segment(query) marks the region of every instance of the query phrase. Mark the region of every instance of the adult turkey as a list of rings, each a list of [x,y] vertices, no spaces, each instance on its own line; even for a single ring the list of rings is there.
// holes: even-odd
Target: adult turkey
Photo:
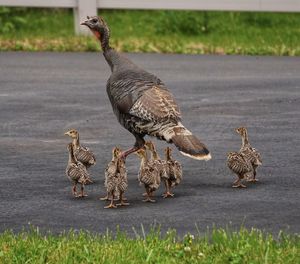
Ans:
[[[186,128],[181,124],[181,114],[178,106],[175,101],[173,96],[162,81],[154,75],[144,70],[136,65],[127,58],[111,48],[109,42],[110,34],[108,26],[102,17],[95,16],[91,17],[87,17],[87,20],[80,24],[87,26],[101,43],[103,54],[112,71],[111,75],[107,82],[107,93],[112,105],[113,110],[121,125],[122,125],[135,136],[136,142],[132,148],[122,153],[124,159],[130,154],[143,147],[145,142],[144,135],[150,135],[174,144],[183,155],[200,160],[207,160],[211,159],[210,153],[206,146]]]

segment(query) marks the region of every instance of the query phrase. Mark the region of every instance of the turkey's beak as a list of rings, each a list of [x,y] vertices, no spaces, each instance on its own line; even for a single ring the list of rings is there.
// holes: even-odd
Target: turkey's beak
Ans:
[[[69,136],[69,132],[67,132],[65,133],[63,134]]]
[[[89,20],[87,20],[83,22],[79,25],[84,25],[90,28],[91,28],[91,24]]]

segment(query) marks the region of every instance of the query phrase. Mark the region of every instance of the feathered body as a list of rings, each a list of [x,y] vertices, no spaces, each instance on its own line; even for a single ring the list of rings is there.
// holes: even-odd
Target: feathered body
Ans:
[[[78,161],[74,155],[72,144],[71,142],[68,146],[69,158],[67,166],[65,171],[68,178],[73,182],[73,186],[72,190],[74,197],[84,197],[84,186],[87,182],[89,178],[89,176],[85,166],[80,162]],[[76,186],[79,182],[81,185],[81,195],[77,196],[76,187]]]
[[[256,171],[258,166],[262,165],[262,158],[260,153],[254,148],[250,145],[248,135],[247,129],[245,127],[241,127],[236,129],[236,132],[241,135],[242,139],[242,145],[240,151],[241,154],[243,154],[244,158],[249,162],[251,163],[253,169],[251,174],[248,175],[248,181],[256,182],[257,181],[256,176],[257,172]]]
[[[160,173],[156,166],[157,164],[153,161],[148,159],[148,157],[145,149],[141,148],[143,149],[139,149],[136,153],[141,160],[140,168],[138,176],[139,183],[144,185],[146,191],[147,197],[144,201],[147,202],[155,202],[155,200],[151,199],[152,196],[154,191],[155,191],[159,188],[161,180],[160,175]]]
[[[75,158],[85,166],[87,170],[90,166],[97,164],[96,163],[96,159],[94,154],[89,148],[85,147],[80,144],[79,136],[79,132],[77,130],[73,129],[72,129],[68,131],[64,134],[70,136],[72,139],[72,145]],[[90,183],[94,182],[89,178],[87,182]]]
[[[174,143],[181,153],[193,158],[207,160],[211,158],[210,154],[206,146],[181,124],[181,114],[178,106],[173,96],[162,81],[154,75],[145,71],[120,54],[109,46],[109,30],[104,20],[100,17],[91,17],[82,24],[88,26],[98,39],[100,41],[104,56],[112,71],[111,75],[107,83],[107,93],[111,103],[113,110],[121,125],[131,132],[137,138],[133,148],[123,153],[125,157],[131,153],[144,146],[144,136],[147,135],[153,136],[166,141],[170,143]]]
[[[253,169],[251,163],[246,159],[244,155],[238,152],[229,152],[227,158],[227,164],[228,168],[238,176],[238,179],[234,182],[232,187],[236,188],[240,187],[245,188],[246,186],[241,183],[241,180],[247,177],[246,176],[246,175],[253,172]]]
[[[155,146],[153,142],[151,141],[146,141],[145,143],[145,147],[150,153],[150,155],[149,160],[156,164],[153,166],[155,166],[159,172],[160,176],[162,180],[167,179],[169,178],[168,173],[168,166],[166,161],[160,158],[158,154]]]
[[[168,182],[169,196],[173,196],[174,195],[170,192],[173,187],[178,185],[181,182],[182,178],[182,167],[180,163],[172,157],[172,149],[169,147],[168,146],[165,150],[165,156],[167,164],[168,170]]]
[[[127,188],[128,187],[127,172],[124,159],[120,158],[121,150],[118,148],[116,146],[113,150],[112,160],[109,162],[105,170],[105,185],[107,192],[107,196],[101,200],[112,200],[111,201],[110,205],[105,207],[106,208],[115,208],[114,201],[114,197],[119,197],[120,203],[119,205],[128,205],[128,204],[124,202],[124,198],[123,195]],[[109,198],[110,195],[110,199]]]
[[[96,159],[94,154],[89,148],[78,145],[80,146],[76,146],[75,149],[74,154],[78,160],[79,161],[88,168],[91,166],[96,164]]]

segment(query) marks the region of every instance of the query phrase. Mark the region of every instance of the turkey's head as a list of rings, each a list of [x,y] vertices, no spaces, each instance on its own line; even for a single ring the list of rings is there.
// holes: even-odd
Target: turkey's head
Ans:
[[[81,23],[81,25],[84,25],[88,27],[96,37],[98,39],[101,41],[104,38],[109,38],[109,31],[108,27],[106,23],[102,17],[94,16],[91,17],[87,16],[87,20]]]
[[[74,129],[72,129],[63,134],[66,135],[74,139],[76,139],[78,136],[78,131]]]
[[[247,132],[247,129],[244,127],[240,127],[234,130],[236,131],[236,132],[242,136],[245,136]]]

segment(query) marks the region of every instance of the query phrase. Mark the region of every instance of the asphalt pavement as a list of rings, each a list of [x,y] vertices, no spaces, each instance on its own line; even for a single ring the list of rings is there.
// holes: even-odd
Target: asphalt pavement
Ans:
[[[126,149],[134,143],[134,137],[117,123],[106,94],[106,82],[111,72],[101,53],[42,53],[6,52],[0,54],[0,217],[0,231],[11,229],[18,231],[30,224],[55,233],[70,229],[85,229],[95,232],[104,232],[107,228],[115,231],[117,226],[131,234],[134,228],[140,229],[141,223],[147,230],[152,224],[160,225],[163,231],[175,227],[180,235],[189,232],[196,233],[198,228],[202,233],[211,226],[237,228],[242,226],[259,228],[276,234],[281,230],[289,232],[299,232],[300,222],[300,173],[300,57],[201,56],[191,55],[126,54],[137,64],[160,77],[174,94],[181,108],[184,125],[203,140],[212,153],[213,159],[207,162],[189,159],[174,151],[174,156],[182,163],[184,172],[182,184],[177,187],[174,199],[161,199],[162,187],[157,193],[157,204],[146,204],[142,202],[143,188],[138,184],[137,177],[139,162],[136,156],[130,156],[127,161],[129,184],[127,196],[131,206],[114,210],[103,209],[105,202],[97,199],[105,194],[103,183],[105,166],[111,158],[111,148],[116,145]],[[71,184],[65,175],[68,139],[63,133],[70,128],[79,129],[82,144],[91,148],[96,154],[97,164],[90,170],[95,183],[86,187],[88,197],[80,200],[71,196]],[[258,169],[258,184],[247,184],[247,189],[232,189],[231,185],[235,178],[226,166],[226,152],[239,149],[241,142],[239,135],[233,129],[242,125],[247,126],[251,144],[261,152],[264,165]],[[156,141],[161,154],[167,143]]]

